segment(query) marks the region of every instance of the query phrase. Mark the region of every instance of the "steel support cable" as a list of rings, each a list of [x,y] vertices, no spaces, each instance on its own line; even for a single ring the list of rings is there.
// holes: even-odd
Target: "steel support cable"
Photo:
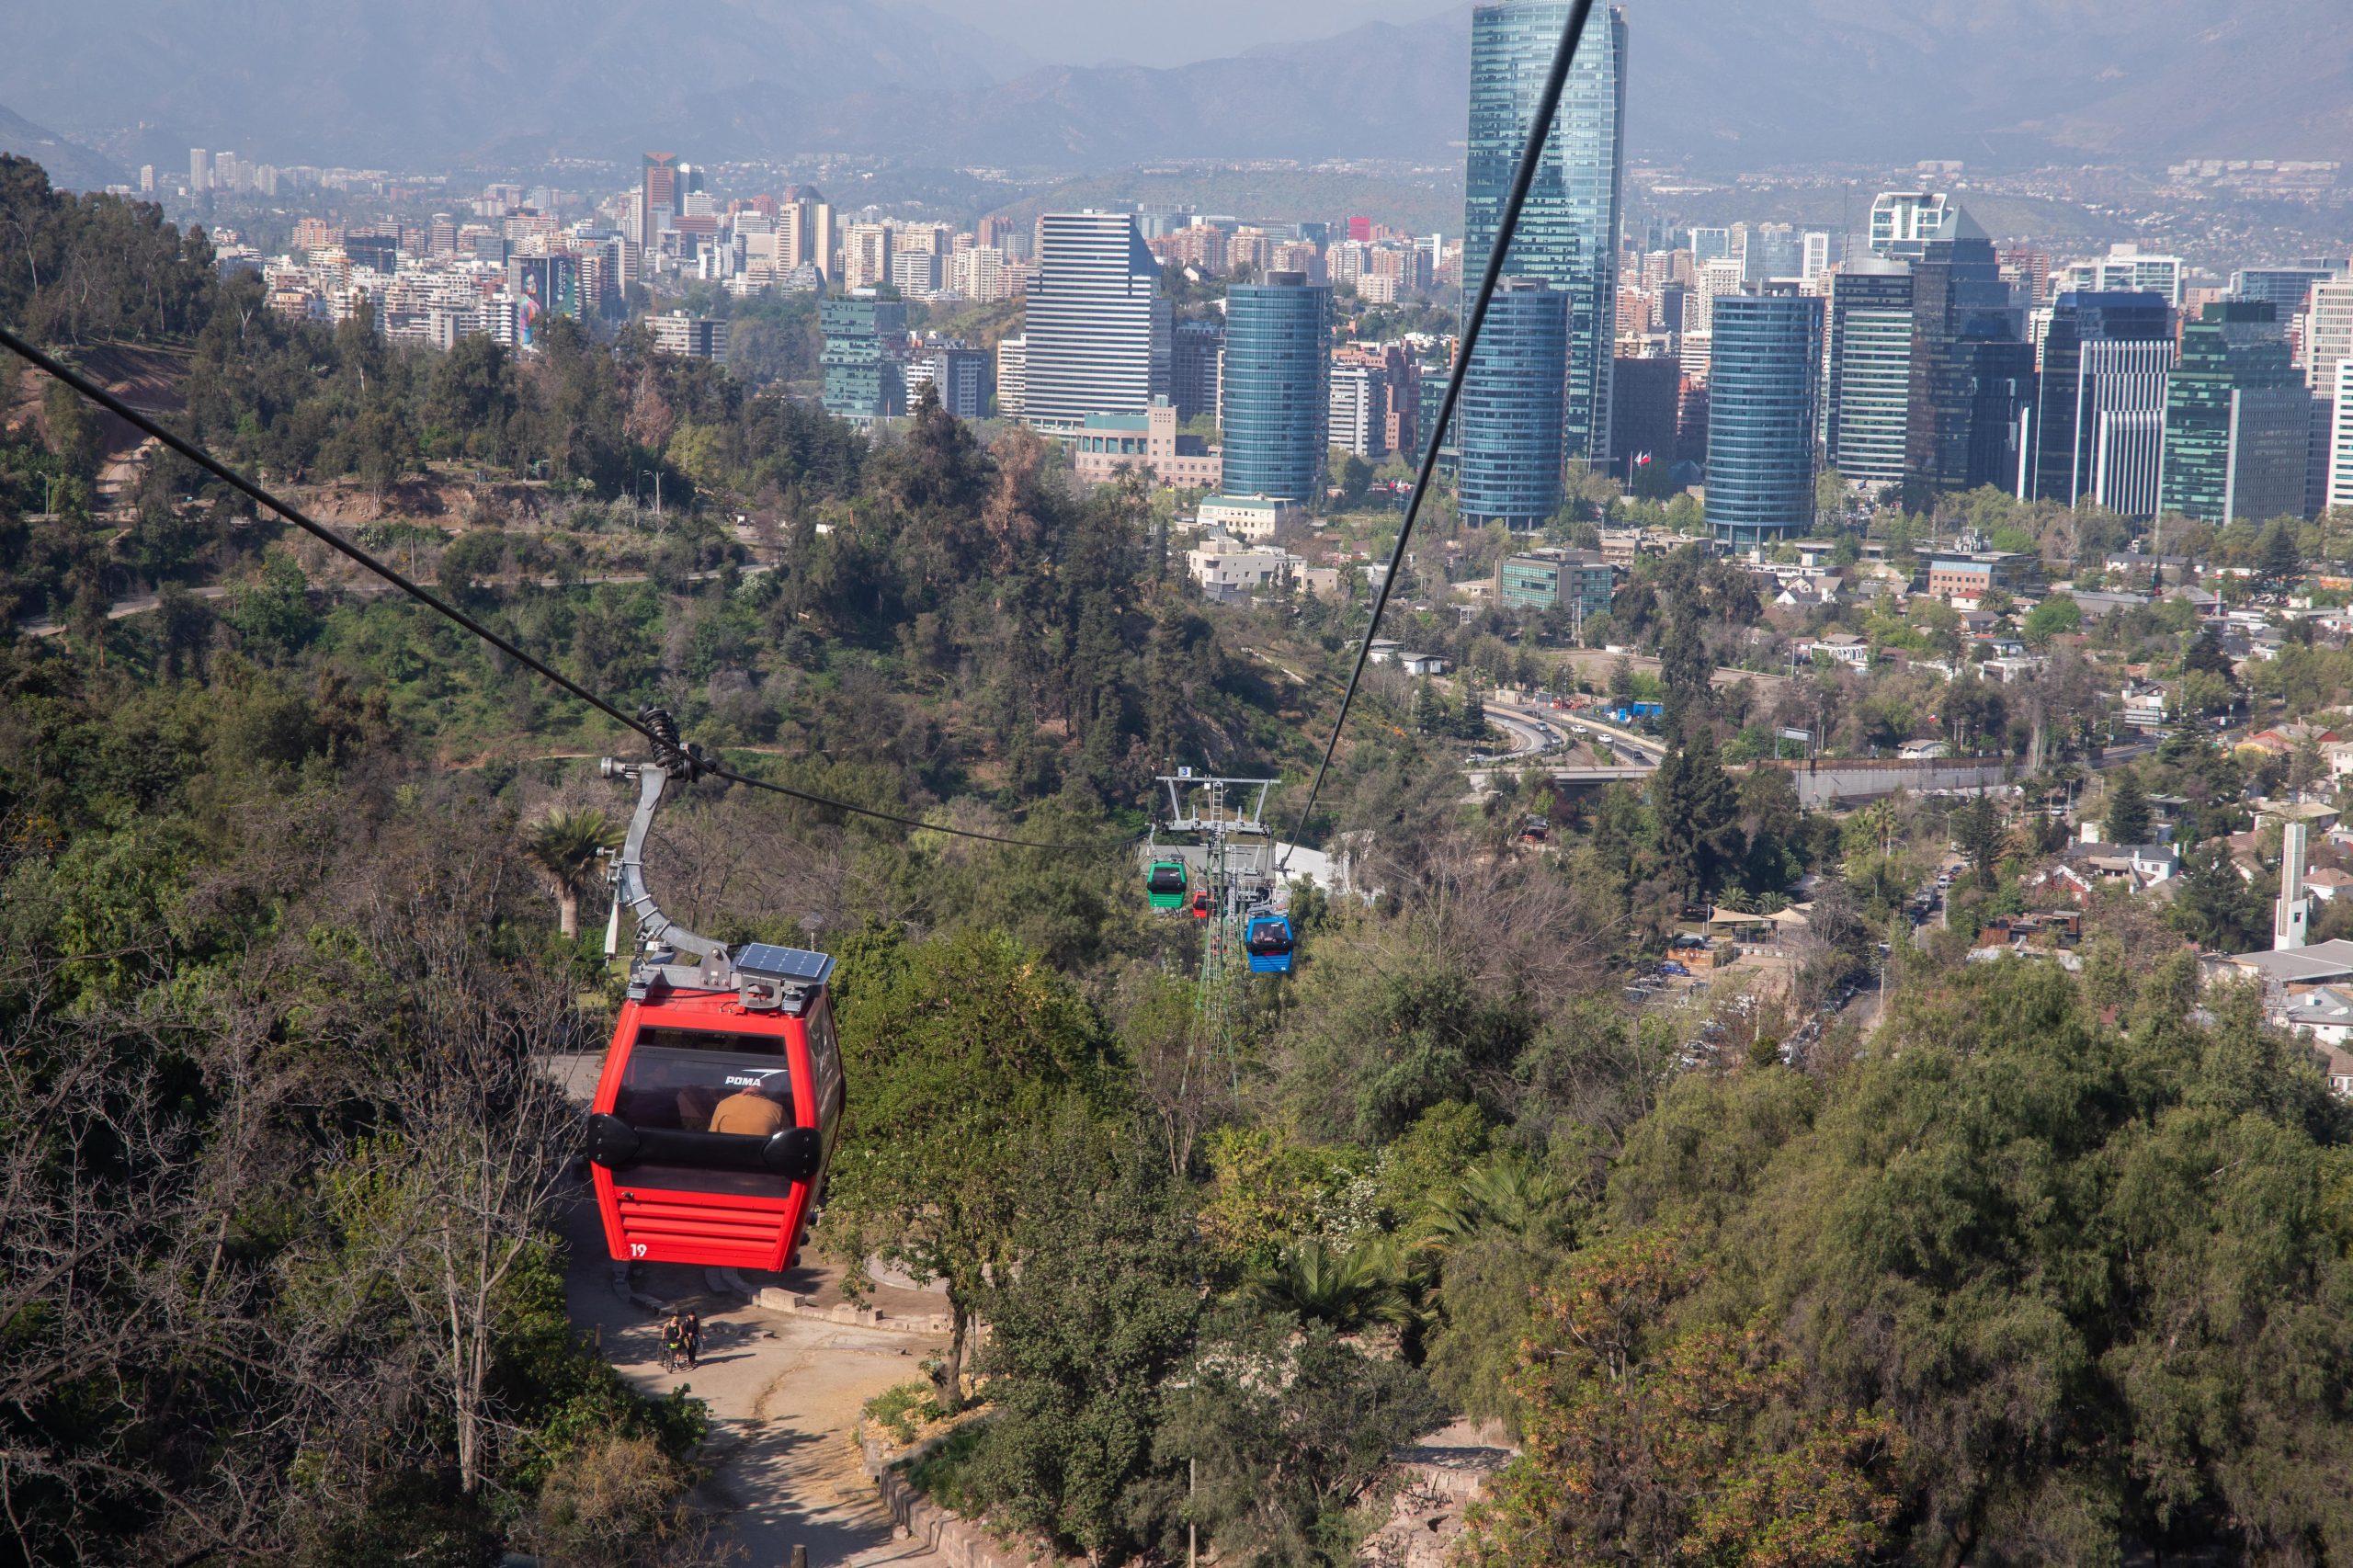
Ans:
[[[1408,541],[1435,472],[1438,450],[1459,402],[1472,352],[1501,277],[1592,6],[1592,0],[1576,0],[1557,46],[1463,332],[1401,527],[1327,741],[1290,845],[1277,866],[1279,873],[1304,835],[1359,685],[1386,605],[1398,578]]]
[[[6,326],[0,326],[0,345],[39,368],[49,376],[187,459],[257,504],[266,507],[581,701],[662,748],[673,745],[642,717],[632,715],[578,683],[370,552],[307,515],[26,340]],[[1097,846],[1037,841],[935,824],[739,774],[710,762],[697,749],[694,770],[828,809],[953,836],[1048,851],[1087,852]]]

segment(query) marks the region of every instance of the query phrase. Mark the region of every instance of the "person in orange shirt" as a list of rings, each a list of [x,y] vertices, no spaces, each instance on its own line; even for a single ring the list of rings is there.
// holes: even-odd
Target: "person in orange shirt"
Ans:
[[[785,1108],[768,1090],[769,1079],[756,1086],[743,1087],[718,1103],[711,1115],[709,1130],[714,1132],[767,1137],[785,1129],[789,1124]]]

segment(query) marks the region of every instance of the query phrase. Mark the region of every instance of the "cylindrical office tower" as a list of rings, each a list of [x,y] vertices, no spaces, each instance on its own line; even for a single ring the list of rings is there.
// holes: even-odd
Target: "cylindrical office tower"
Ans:
[[[1303,272],[1268,271],[1263,283],[1235,287],[1227,292],[1222,416],[1222,492],[1233,496],[1256,495],[1304,503],[1320,497],[1328,428],[1330,289],[1307,283]]]
[[[1479,526],[1499,520],[1513,528],[1536,528],[1550,520],[1561,503],[1563,469],[1563,410],[1567,347],[1567,296],[1538,278],[1508,277],[1500,278],[1463,382],[1456,422],[1459,505],[1465,520]]]
[[[1806,532],[1813,524],[1815,506],[1814,416],[1823,318],[1821,299],[1788,293],[1723,295],[1715,303],[1709,380],[1710,411],[1704,512],[1719,541],[1749,546]]]

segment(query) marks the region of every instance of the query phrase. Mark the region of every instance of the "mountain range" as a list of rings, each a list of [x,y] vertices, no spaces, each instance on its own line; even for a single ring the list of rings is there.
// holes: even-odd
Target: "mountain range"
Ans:
[[[899,0],[509,0],[489,8],[447,0],[116,0],[108,5],[21,7],[0,61],[0,103],[119,162],[176,165],[191,143],[274,162],[425,168],[627,157],[658,145],[707,162],[835,152],[919,162],[1083,172],[1165,158],[1459,159],[1468,67],[1469,7],[1179,66],[1039,64],[1043,40],[1001,37]],[[2353,159],[2353,6],[2341,0],[2275,0],[2227,7],[2201,0],[1631,0],[1629,155],[1716,171],[1829,162],[1882,167],[1933,157],[1993,167],[2098,162],[2147,166],[2187,156]]]

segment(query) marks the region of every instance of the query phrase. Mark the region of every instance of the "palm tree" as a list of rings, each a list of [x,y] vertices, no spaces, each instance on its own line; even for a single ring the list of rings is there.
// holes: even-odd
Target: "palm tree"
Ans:
[[[579,895],[602,851],[618,846],[622,835],[600,810],[575,812],[555,811],[530,831],[523,844],[525,853],[551,877],[559,906],[561,933],[567,940],[578,937]]]
[[[1414,1322],[1416,1312],[1398,1281],[1394,1250],[1383,1239],[1366,1238],[1344,1253],[1336,1253],[1318,1239],[1302,1240],[1286,1252],[1274,1267],[1250,1282],[1249,1295],[1263,1305],[1326,1322],[1340,1333],[1353,1333],[1378,1326],[1405,1328]]]
[[[1564,1246],[1573,1228],[1575,1194],[1562,1175],[1522,1153],[1507,1150],[1497,1153],[1465,1173],[1453,1189],[1438,1199],[1424,1225],[1421,1246],[1443,1254],[1483,1235],[1505,1235],[1523,1251],[1548,1250]]]

